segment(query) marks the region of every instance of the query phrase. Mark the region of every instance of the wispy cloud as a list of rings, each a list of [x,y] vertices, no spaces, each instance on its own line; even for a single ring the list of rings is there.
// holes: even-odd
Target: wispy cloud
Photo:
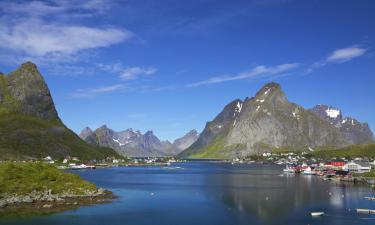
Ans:
[[[346,48],[340,49],[334,51],[327,57],[326,61],[329,62],[344,62],[349,61],[355,58],[359,57],[363,55],[367,52],[367,49],[356,47],[350,47]]]
[[[234,75],[229,75],[212,77],[212,78],[187,85],[187,87],[195,87],[203,85],[232,81],[246,79],[263,77],[265,78],[271,76],[276,76],[281,74],[292,70],[297,68],[301,64],[297,63],[289,63],[287,64],[283,64],[272,67],[268,67],[263,65],[258,66],[249,71],[241,73]]]
[[[134,67],[130,67],[125,69],[121,72],[120,77],[123,80],[129,80],[137,78],[139,76],[146,75],[150,75],[154,74],[157,70],[156,69],[151,67],[149,68]]]
[[[342,63],[350,61],[354,59],[362,56],[365,55],[368,50],[369,49],[354,46],[351,47],[343,48],[335,50],[328,55],[325,59],[318,61],[312,64],[306,69],[306,73],[310,73],[314,71],[315,69],[329,65],[335,63]]]
[[[101,70],[117,74],[121,80],[133,80],[142,76],[146,76],[151,75],[157,72],[157,69],[153,67],[137,67],[139,66],[131,67],[125,67],[120,63],[116,63],[112,64],[98,64],[98,66]]]
[[[98,94],[109,93],[117,91],[122,89],[123,87],[124,89],[124,85],[120,84],[114,84],[116,85],[104,86],[95,88],[87,89],[80,89],[71,95],[72,98],[88,98],[97,96]]]

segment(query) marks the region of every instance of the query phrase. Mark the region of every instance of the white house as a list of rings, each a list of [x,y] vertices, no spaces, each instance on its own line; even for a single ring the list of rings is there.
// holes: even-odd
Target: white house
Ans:
[[[349,171],[352,172],[360,173],[369,172],[371,171],[371,164],[366,162],[356,161],[352,161],[347,163],[343,166],[343,170]]]

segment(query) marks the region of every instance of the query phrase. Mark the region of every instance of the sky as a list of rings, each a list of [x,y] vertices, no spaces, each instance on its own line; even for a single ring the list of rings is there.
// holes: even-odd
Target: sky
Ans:
[[[351,116],[363,122],[368,122],[371,128],[375,131],[375,0],[337,0],[249,0],[245,1],[181,0],[112,0],[8,1],[0,0],[0,72],[9,73],[25,61],[31,61],[37,64],[49,87],[60,117],[68,127],[78,133],[86,126],[95,129],[104,124],[117,131],[132,128],[144,132],[151,129],[161,140],[173,140],[193,129],[202,131],[207,121],[212,120],[231,100],[253,96],[265,84],[272,81],[280,83],[289,100],[309,109],[320,103],[340,108],[345,116]]]

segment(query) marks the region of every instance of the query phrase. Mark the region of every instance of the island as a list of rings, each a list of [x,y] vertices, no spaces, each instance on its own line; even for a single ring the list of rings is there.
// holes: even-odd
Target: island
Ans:
[[[96,204],[109,202],[115,198],[114,194],[107,190],[98,187],[92,183],[86,181],[79,176],[74,174],[57,169],[54,165],[47,164],[42,162],[4,162],[0,164],[0,217],[9,216],[17,216],[54,213],[77,208],[84,205]]]

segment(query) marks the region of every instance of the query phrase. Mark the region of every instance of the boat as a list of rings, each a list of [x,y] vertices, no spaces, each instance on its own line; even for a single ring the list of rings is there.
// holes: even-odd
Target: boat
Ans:
[[[356,209],[357,213],[374,214],[375,214],[375,210],[369,209],[364,209],[358,208]]]
[[[375,197],[364,197],[364,199],[368,200],[372,200],[375,201]]]
[[[323,216],[324,214],[324,212],[310,212],[310,215],[313,216]]]
[[[304,170],[303,171],[302,173],[305,175],[316,175],[316,172],[315,171],[310,168],[312,167],[308,167]]]
[[[290,168],[287,164],[286,168],[283,169],[283,172],[288,173],[295,173],[295,169],[291,167]]]
[[[71,168],[72,169],[76,170],[81,169],[96,169],[96,166],[92,165],[88,165],[83,164],[79,165],[72,165]]]

